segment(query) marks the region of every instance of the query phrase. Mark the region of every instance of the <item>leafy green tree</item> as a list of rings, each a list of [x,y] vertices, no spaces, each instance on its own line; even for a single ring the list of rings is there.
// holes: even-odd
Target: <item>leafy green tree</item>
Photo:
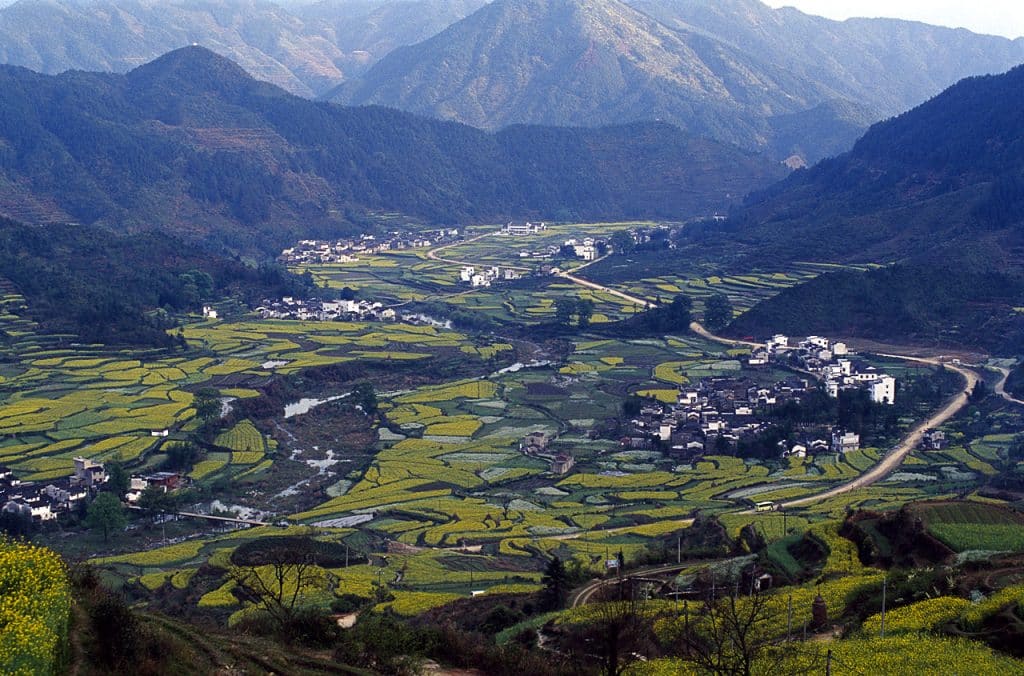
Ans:
[[[569,580],[564,564],[559,557],[553,556],[547,566],[541,580],[544,587],[542,592],[543,606],[549,610],[559,609],[564,606],[569,592]]]
[[[713,295],[706,301],[704,315],[705,324],[709,330],[716,331],[725,328],[733,320],[733,308],[731,302],[725,294],[718,293]]]
[[[593,316],[594,312],[594,304],[592,300],[586,299],[578,301],[576,310],[578,318],[578,326],[582,329],[588,327]]]
[[[352,392],[353,399],[356,405],[360,406],[367,415],[372,415],[376,413],[378,409],[378,401],[373,383],[366,381],[356,385]]]
[[[108,477],[107,486],[110,491],[117,495],[118,499],[123,499],[130,486],[130,478],[129,474],[121,462],[111,462],[106,464],[106,469]]]
[[[566,326],[570,324],[572,316],[577,312],[577,300],[564,296],[555,300],[555,318],[557,323]]]
[[[197,418],[204,423],[219,417],[222,408],[222,404],[219,398],[219,394],[216,390],[209,388],[204,388],[197,393],[193,402]]]
[[[688,328],[692,320],[692,300],[687,294],[678,294],[673,299],[670,305],[668,314],[670,323],[674,330],[678,330]]]
[[[175,495],[155,486],[149,486],[140,493],[137,505],[140,509],[152,516],[164,512],[173,512],[177,510],[178,506],[178,500]]]
[[[610,244],[614,251],[619,254],[631,253],[635,248],[635,242],[631,233],[627,231],[616,231],[610,238]]]
[[[185,473],[191,470],[202,455],[203,451],[198,445],[190,441],[184,442],[175,442],[164,445],[163,449],[166,453],[166,458],[161,466],[166,470]]]
[[[110,534],[115,531],[122,530],[127,524],[127,519],[122,502],[112,493],[104,492],[96,496],[88,508],[86,519],[86,525],[91,529],[103,531],[104,541],[109,541]]]

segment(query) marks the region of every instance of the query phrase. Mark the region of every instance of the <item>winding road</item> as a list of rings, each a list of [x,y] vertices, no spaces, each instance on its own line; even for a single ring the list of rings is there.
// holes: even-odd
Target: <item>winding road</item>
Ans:
[[[1006,400],[1012,403],[1024,406],[1024,400],[1017,399],[1005,390],[1005,386],[1011,371],[1004,367],[997,367],[997,370],[1003,375],[994,388],[996,393]]]
[[[482,240],[497,235],[499,232],[487,232],[469,239],[462,240],[441,246],[426,252],[426,257],[431,260],[461,266],[471,267],[481,266],[481,264],[460,260],[446,258],[436,255],[440,252],[457,246],[461,246]],[[501,267],[518,271],[530,272],[529,268],[502,264]]]

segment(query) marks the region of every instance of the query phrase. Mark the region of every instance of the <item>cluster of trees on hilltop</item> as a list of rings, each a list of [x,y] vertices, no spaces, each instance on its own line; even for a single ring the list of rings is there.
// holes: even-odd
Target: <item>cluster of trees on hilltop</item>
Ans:
[[[966,266],[953,268],[914,264],[888,267],[865,272],[845,271],[826,274],[807,283],[787,290],[759,304],[733,321],[727,332],[734,336],[763,336],[778,332],[794,335],[820,334],[864,337],[886,340],[907,340],[921,344],[954,345],[983,348],[1007,354],[1024,352],[1024,317],[1013,308],[1024,306],[1024,279],[1010,273],[971,269]]]

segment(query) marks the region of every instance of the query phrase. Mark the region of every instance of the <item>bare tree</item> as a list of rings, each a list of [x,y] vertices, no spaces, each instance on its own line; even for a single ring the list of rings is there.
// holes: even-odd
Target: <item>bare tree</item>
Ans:
[[[653,634],[651,630],[651,619],[644,597],[639,591],[635,580],[627,578],[609,586],[608,592],[603,601],[593,606],[593,613],[586,633],[590,645],[597,648],[597,657],[606,676],[620,676],[633,660],[632,656],[642,652],[649,652],[653,645]]]
[[[793,673],[792,669],[811,670],[818,666],[815,651],[803,651],[800,643],[788,643],[786,633],[786,606],[781,597],[756,593],[748,596],[733,595],[718,599],[710,598],[695,605],[695,612],[690,612],[688,603],[682,620],[677,626],[675,641],[679,658],[694,664],[702,671],[720,676],[752,676],[756,673],[779,673],[785,660],[787,673]],[[796,663],[793,659],[799,652],[800,658]]]
[[[234,565],[229,570],[229,575],[238,586],[252,594],[262,608],[282,627],[294,618],[303,595],[323,588],[326,581],[323,569],[317,565],[315,553],[305,548],[281,545],[273,547],[253,554],[246,565]]]

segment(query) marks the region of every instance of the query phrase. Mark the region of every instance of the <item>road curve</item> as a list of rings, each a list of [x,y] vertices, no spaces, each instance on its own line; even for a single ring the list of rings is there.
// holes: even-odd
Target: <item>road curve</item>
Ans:
[[[474,267],[482,264],[465,261],[446,258],[438,256],[438,252],[454,247],[464,245],[494,236],[499,233],[495,231],[482,234],[466,240],[462,240],[441,246],[426,252],[426,257],[431,260],[461,266]],[[529,268],[507,265],[502,265],[500,267],[519,271],[530,272]]]
[[[963,366],[945,363],[938,359],[915,357],[907,355],[882,353],[880,356],[937,366],[941,364],[955,371],[964,377],[965,383],[961,391],[934,414],[914,427],[899,444],[886,453],[878,463],[854,480],[820,493],[781,503],[784,508],[804,506],[869,486],[885,478],[902,464],[905,459],[919,444],[926,430],[940,426],[953,417],[967,405],[971,393],[979,380],[977,373]],[[583,287],[612,295],[645,308],[657,307],[655,303],[582,278],[567,272],[561,272],[559,277]],[[760,347],[758,343],[727,338],[713,334],[695,320],[689,328],[697,335],[711,341],[733,346]],[[997,393],[1009,401],[1024,405],[1024,401],[1015,399],[1005,392],[1005,382],[1009,372],[1002,369],[1004,376],[996,388]],[[432,259],[461,265],[466,263],[437,257],[436,252],[448,247],[443,247],[428,252],[427,256]],[[474,241],[487,237],[489,233],[461,243]]]
[[[622,299],[647,309],[656,307],[655,303],[646,300],[576,276],[568,272],[560,272],[556,276],[592,290],[596,290]]]
[[[1021,400],[1014,397],[1004,389],[1011,371],[1009,369],[1002,367],[997,367],[997,370],[1003,375],[994,388],[995,392],[1000,396],[1009,402],[1024,406],[1024,401]]]
[[[979,380],[979,376],[973,371],[960,366],[944,365],[965,377],[965,384],[961,391],[930,417],[917,425],[873,467],[852,481],[821,493],[782,503],[783,508],[798,507],[828,499],[857,489],[866,487],[885,478],[902,464],[906,457],[918,447],[926,430],[940,426],[960,412],[968,403],[970,394]],[[881,356],[934,365],[941,364],[938,360],[887,354]]]
[[[979,380],[977,373],[962,366],[946,363],[934,358],[926,358],[897,354],[878,353],[879,356],[935,366],[942,365],[955,371],[965,378],[964,387],[940,409],[927,419],[917,425],[875,465],[867,471],[849,482],[820,493],[781,503],[782,508],[799,507],[829,499],[873,484],[883,479],[898,468],[910,453],[914,451],[920,443],[926,430],[940,426],[954,416],[967,405],[970,394]],[[722,344],[737,346],[758,347],[759,345],[751,342],[731,339],[712,334],[697,322],[693,322],[690,327],[697,335]]]
[[[569,596],[568,603],[569,607],[573,608],[585,605],[600,591],[605,587],[616,583],[620,580],[619,576],[611,578],[594,580],[577,589]],[[679,571],[695,565],[692,561],[684,563],[672,564],[636,569],[631,571],[625,577],[634,577],[638,575],[657,575]]]
[[[821,493],[782,503],[784,507],[798,507],[831,498],[872,484],[884,478],[900,466],[905,459],[919,444],[924,433],[928,429],[940,426],[959,412],[968,402],[969,395],[980,378],[974,371],[958,365],[948,364],[936,359],[896,354],[880,354],[880,356],[921,363],[937,366],[941,364],[957,372],[965,378],[964,388],[937,412],[913,428],[907,436],[884,456],[880,462],[854,480]],[[648,308],[655,305],[647,301],[567,273],[561,273],[561,277],[584,287],[605,292]],[[694,321],[690,326],[691,331],[702,338],[725,345],[760,348],[761,344],[718,336],[710,332],[698,322]],[[1011,401],[1024,404],[1004,393],[1003,396]]]

